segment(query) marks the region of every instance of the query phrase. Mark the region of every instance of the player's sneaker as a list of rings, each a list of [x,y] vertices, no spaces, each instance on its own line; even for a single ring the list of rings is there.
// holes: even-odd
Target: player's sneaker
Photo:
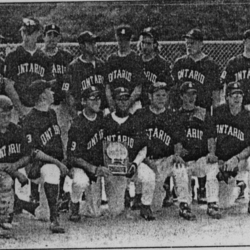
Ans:
[[[142,204],[141,201],[142,194],[136,194],[133,201],[133,206],[132,204],[131,210],[140,210]]]
[[[240,192],[236,200],[244,199],[245,198],[244,193],[244,192],[246,188],[246,183],[243,181],[237,181],[237,186],[240,187]]]
[[[208,203],[207,212],[207,213],[211,218],[216,219],[221,219],[222,216],[218,206],[216,202],[212,202],[214,203]]]
[[[192,221],[196,220],[196,216],[192,213],[190,208],[187,203],[181,202],[180,204],[179,211],[179,215],[185,219],[191,221]]]
[[[206,195],[206,188],[198,188],[197,191],[197,200],[198,204],[207,204]]]
[[[52,233],[65,233],[65,231],[63,227],[61,227],[58,221],[59,220],[54,220],[56,221],[51,222],[50,229]]]
[[[71,214],[69,218],[70,221],[75,222],[76,222],[80,221],[81,217],[79,213],[80,205],[80,203],[79,202],[75,203],[71,202],[70,206]]]
[[[155,220],[155,217],[154,217],[151,209],[149,205],[146,205],[142,204],[141,207],[140,212],[140,216],[146,220],[149,221]]]

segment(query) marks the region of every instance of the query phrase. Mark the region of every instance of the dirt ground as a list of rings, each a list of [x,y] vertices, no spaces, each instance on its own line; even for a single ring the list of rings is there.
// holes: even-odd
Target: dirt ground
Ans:
[[[192,205],[193,210],[197,216],[197,221],[186,221],[179,217],[177,204],[157,214],[157,220],[148,222],[140,218],[139,212],[133,212],[129,214],[134,218],[128,218],[124,215],[112,220],[107,218],[100,218],[96,219],[88,218],[82,218],[81,222],[77,223],[69,222],[67,218],[69,214],[61,214],[61,224],[66,228],[66,233],[61,235],[52,234],[49,230],[49,223],[39,221],[34,217],[24,213],[15,217],[13,225],[14,238],[7,240],[0,239],[0,249],[13,249],[24,248],[28,249],[43,248],[95,248],[146,247],[177,247],[190,246],[194,247],[201,246],[243,246],[250,245],[250,239],[249,235],[250,227],[250,215],[247,214],[247,202],[222,211],[224,217],[220,220],[216,220],[209,218],[206,214],[206,205],[200,206],[196,204]]]

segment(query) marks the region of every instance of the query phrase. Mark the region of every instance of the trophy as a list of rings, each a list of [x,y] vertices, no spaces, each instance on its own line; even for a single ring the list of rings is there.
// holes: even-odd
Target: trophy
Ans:
[[[113,174],[114,175],[126,175],[128,166],[128,162],[129,162],[127,145],[125,143],[121,142],[115,142],[105,141],[104,139],[103,143],[104,163],[104,164]]]

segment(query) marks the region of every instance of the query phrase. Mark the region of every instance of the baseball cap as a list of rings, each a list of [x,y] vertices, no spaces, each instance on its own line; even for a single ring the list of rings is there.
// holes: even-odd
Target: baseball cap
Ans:
[[[91,96],[95,96],[100,95],[100,89],[96,86],[90,86],[90,87],[83,91],[82,92],[82,97],[87,98]]]
[[[243,35],[243,39],[247,39],[250,38],[250,29],[248,30],[246,30]]]
[[[155,29],[151,27],[148,27],[144,29],[143,30],[140,35],[147,36],[148,36],[155,39],[156,40],[158,40],[158,34]]]
[[[46,34],[48,32],[52,32],[52,31],[56,33],[60,34],[60,29],[57,25],[51,24],[50,25],[46,25],[44,29],[44,34]]]
[[[183,94],[189,92],[197,92],[197,89],[195,83],[194,83],[190,81],[187,81],[181,84],[183,85],[180,86],[180,90],[181,94]]]
[[[200,29],[194,29],[190,30],[187,34],[182,37],[184,38],[189,38],[194,40],[203,41],[203,35]]]
[[[34,101],[38,99],[39,96],[43,93],[45,89],[50,88],[52,87],[51,83],[47,81],[43,80],[39,80],[41,79],[34,81],[28,88],[28,90],[29,94],[34,98],[32,98]]]
[[[41,26],[38,20],[34,18],[23,18],[22,22],[23,22],[21,27],[19,31],[24,30],[30,35],[36,31],[39,31],[41,28]]]
[[[0,95],[0,108],[1,112],[7,112],[12,110],[13,108],[13,104],[10,98],[4,95]]]
[[[120,25],[115,28],[115,32],[118,37],[122,37],[127,39],[130,40],[131,36],[132,38],[133,32],[131,26],[126,24],[121,24],[123,25]]]
[[[150,85],[149,89],[149,93],[153,93],[161,89],[165,89],[167,92],[169,89],[168,85],[164,82],[160,81],[158,81]]]
[[[235,93],[239,93],[243,94],[243,91],[240,83],[238,82],[232,82],[228,83],[228,84],[226,88],[226,95],[229,95]]]
[[[95,36],[92,32],[88,31],[85,31],[81,33],[80,34],[77,39],[79,44],[86,42],[99,41],[100,39],[100,37],[96,35]]]
[[[128,89],[123,87],[119,87],[115,89],[114,90],[114,96],[115,98],[123,96],[130,96],[130,93]]]

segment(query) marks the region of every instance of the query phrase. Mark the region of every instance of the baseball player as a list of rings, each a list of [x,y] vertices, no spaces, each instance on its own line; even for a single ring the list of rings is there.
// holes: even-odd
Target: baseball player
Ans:
[[[241,83],[242,90],[244,94],[243,99],[243,105],[244,105],[246,109],[250,110],[250,90],[249,85],[249,81],[250,73],[249,75],[250,59],[250,30],[246,30],[244,33],[243,37],[243,41],[244,51],[238,55],[231,58],[229,60],[226,65],[226,66],[221,75],[221,83],[227,86],[230,82],[236,81]],[[242,177],[238,176],[237,184],[241,187],[241,192],[239,196],[239,199],[244,197],[244,190],[246,186],[246,185],[242,179],[239,178],[244,178],[244,173],[242,173]]]
[[[52,80],[51,65],[50,61],[46,55],[36,45],[38,37],[41,35],[41,26],[38,20],[33,18],[24,18],[22,26],[20,30],[23,42],[13,51],[8,54],[5,61],[5,77],[7,78],[5,81],[5,90],[7,94],[11,99],[14,105],[16,111],[18,112],[19,118],[23,118],[30,110],[30,107],[34,106],[33,100],[27,90],[33,81],[40,80]],[[16,122],[18,121],[18,116],[16,116],[12,119]]]
[[[219,105],[220,101],[220,93],[222,88],[219,79],[219,67],[211,57],[202,52],[203,42],[203,36],[202,32],[198,29],[191,29],[184,37],[186,46],[187,54],[177,59],[174,64],[172,70],[172,75],[175,82],[175,86],[171,95],[172,97],[172,104],[173,108],[179,109],[181,105],[181,101],[179,91],[181,84],[185,81],[197,81],[197,96],[196,105],[206,109],[210,113],[212,104],[215,107]],[[199,185],[198,194],[198,199],[199,203],[205,203],[205,182],[206,182],[205,178],[198,178]]]
[[[59,126],[60,126],[63,145],[64,151],[64,156],[66,159],[66,151],[68,136],[68,132],[72,118],[74,115],[74,110],[70,104],[70,97],[68,93],[69,89],[69,83],[66,74],[67,68],[69,64],[73,59],[71,53],[66,50],[60,49],[57,45],[61,38],[61,34],[60,27],[54,24],[49,24],[44,27],[43,38],[45,43],[42,51],[47,55],[50,60],[52,64],[52,73],[56,80],[56,84],[54,84],[54,105],[51,105],[56,112]],[[67,196],[63,191],[64,180],[62,179],[60,182],[60,195],[59,199],[61,200],[65,199],[63,197]],[[67,208],[67,203],[64,203],[66,206]],[[34,183],[31,185],[35,185]]]
[[[226,93],[226,104],[223,105],[214,110],[214,116],[217,132],[216,155],[221,162],[222,160],[220,171],[221,169],[222,176],[236,177],[238,179],[242,172],[247,173],[248,185],[249,187],[249,158],[250,154],[249,139],[249,128],[250,116],[248,110],[244,109],[243,102],[244,96],[243,88],[239,82],[231,82],[227,84]],[[250,209],[247,211],[250,212]]]
[[[97,54],[97,49],[96,44],[100,39],[100,37],[96,35],[89,31],[83,31],[78,37],[78,41],[82,54],[70,63],[69,68],[69,73],[71,80],[70,92],[74,98],[77,111],[82,111],[82,107],[81,103],[82,99],[81,96],[81,92],[84,91],[92,86],[97,86],[100,88],[102,101],[102,105],[101,109],[105,108],[105,88],[104,83],[105,71],[104,62],[96,56]]]
[[[150,85],[159,81],[158,77],[163,78],[159,80],[165,82],[172,85],[172,78],[171,74],[170,63],[159,54],[159,46],[158,39],[159,41],[158,35],[155,29],[151,27],[147,27],[141,32],[140,37],[138,43],[138,47],[141,58],[143,62],[143,67],[145,76],[147,80],[142,86],[142,96],[141,98],[142,102],[142,106],[149,104],[148,95],[148,89]]]
[[[195,105],[198,93],[197,92],[197,88],[195,82],[187,81],[182,84],[180,88],[180,92],[182,103],[182,107],[177,111],[176,115],[185,130],[185,138],[182,142],[183,146],[183,150],[181,154],[182,159],[186,162],[186,169],[190,185],[192,176],[203,177],[207,175],[206,189],[208,206],[207,209],[207,214],[212,218],[219,219],[221,218],[221,214],[218,208],[217,191],[213,186],[218,184],[216,176],[218,172],[218,159],[215,155],[215,147],[216,129],[211,116],[209,112],[205,109]],[[189,191],[188,202],[190,203],[192,199]]]
[[[130,41],[132,37],[133,33],[131,27],[128,25],[119,25],[115,30],[115,34],[118,45],[118,51],[114,53],[109,56],[106,63],[107,71],[106,91],[106,95],[110,110],[113,111],[115,106],[113,98],[113,90],[119,87],[123,87],[129,89],[130,93],[130,97],[129,104],[131,113],[134,113],[136,109],[140,108],[141,106],[139,99],[141,95],[142,87],[143,82],[144,83],[145,79],[142,62],[139,56],[131,49],[130,45]]]
[[[70,174],[73,180],[72,184],[71,203],[71,209],[70,220],[76,222],[80,220],[79,210],[80,202],[83,192],[85,192],[86,198],[86,209],[85,216],[96,217],[101,216],[101,200],[102,192],[101,177],[112,174],[107,168],[103,166],[103,149],[102,145],[103,135],[103,115],[100,109],[101,105],[101,92],[98,86],[91,86],[82,92],[82,100],[84,107],[83,111],[79,115],[73,122],[69,132],[68,155],[68,162],[71,167]]]
[[[11,123],[11,116],[13,105],[10,99],[4,95],[0,95],[0,238],[7,238],[11,236],[11,234],[1,230],[1,228],[10,230],[12,227],[11,223],[13,218],[14,206],[14,191],[13,187],[15,178],[19,178],[18,179],[22,186],[28,183],[28,179],[22,174],[17,170],[28,164],[30,159],[30,154],[24,134],[21,128],[15,124]]]
[[[128,182],[133,177],[138,178],[142,185],[142,205],[140,209],[140,216],[148,221],[154,220],[155,218],[152,213],[150,205],[152,201],[155,183],[155,176],[151,175],[150,168],[142,161],[146,158],[147,148],[147,143],[144,131],[140,131],[134,124],[135,121],[133,117],[129,112],[130,92],[127,88],[119,87],[114,89],[113,98],[115,102],[115,111],[105,117],[103,122],[104,126],[104,164],[110,169],[113,175],[104,176],[105,184],[105,189],[108,201],[109,209],[111,216],[116,216],[125,212],[129,217],[129,209],[124,211],[124,197]],[[125,169],[127,166],[127,172]]]
[[[65,176],[67,173],[67,167],[61,162],[63,159],[63,151],[60,128],[58,125],[56,114],[54,110],[49,108],[54,101],[53,94],[51,90],[51,86],[50,82],[43,81],[42,83],[36,82],[30,85],[29,91],[34,99],[35,105],[23,121],[23,126],[28,143],[28,144],[33,151],[33,163],[30,168],[26,169],[29,178],[34,182],[43,184],[49,208],[51,225],[50,226],[52,233],[64,233],[64,229],[60,226],[58,221],[57,204],[58,200],[60,176]]]
[[[166,104],[168,96],[169,86],[164,82],[156,82],[150,86],[149,93],[150,105],[139,110],[134,115],[134,119],[136,126],[143,130],[146,130],[148,139],[147,156],[144,160],[150,175],[153,176],[155,183],[155,188],[150,190],[153,194],[150,203],[152,203],[152,210],[157,211],[161,210],[163,201],[165,194],[163,187],[164,182],[167,176],[171,175],[175,176],[179,192],[180,209],[179,212],[180,216],[188,220],[193,220],[195,218],[187,202],[186,191],[188,188],[188,182],[183,179],[180,171],[177,166],[184,161],[180,158],[180,153],[182,149],[181,141],[184,136],[184,132],[181,129],[181,125],[177,121],[174,114],[171,110],[166,109]],[[143,203],[144,198],[142,195],[141,202]],[[176,129],[180,127],[180,130]]]

